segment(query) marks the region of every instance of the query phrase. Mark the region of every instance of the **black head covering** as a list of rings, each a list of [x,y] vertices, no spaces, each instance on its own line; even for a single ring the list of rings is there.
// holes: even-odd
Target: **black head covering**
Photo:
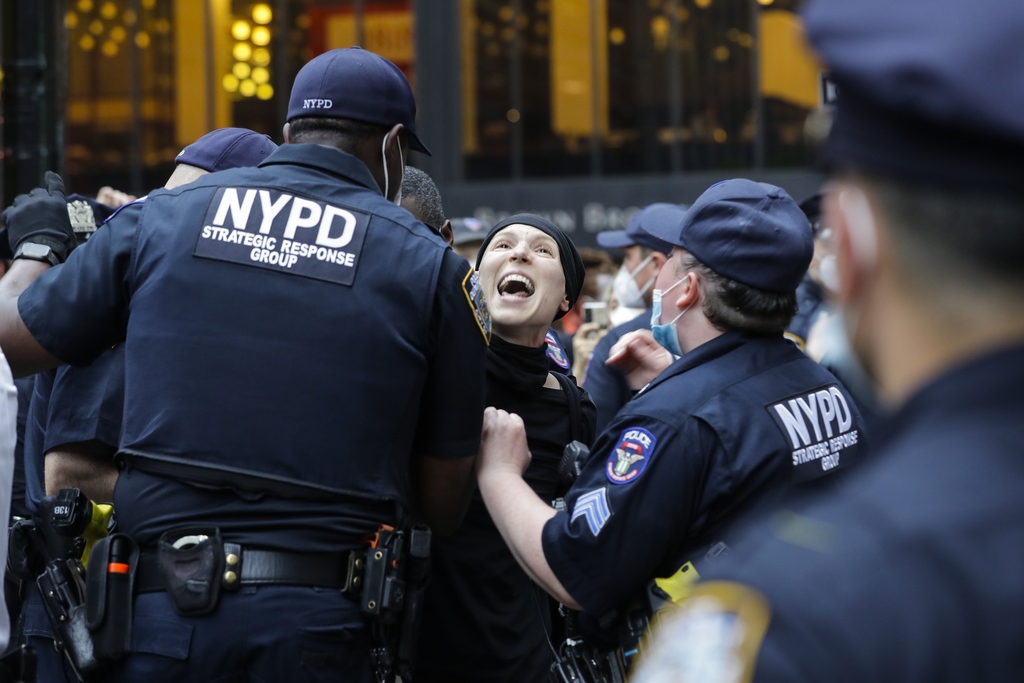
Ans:
[[[478,271],[480,267],[482,257],[490,242],[497,233],[510,225],[521,224],[536,228],[552,237],[557,244],[565,281],[565,292],[571,309],[579,298],[582,289],[585,273],[585,268],[580,255],[570,238],[559,228],[541,216],[528,213],[519,213],[511,216],[496,224],[487,234],[480,247],[475,266]],[[555,319],[563,317],[566,312],[559,309]]]

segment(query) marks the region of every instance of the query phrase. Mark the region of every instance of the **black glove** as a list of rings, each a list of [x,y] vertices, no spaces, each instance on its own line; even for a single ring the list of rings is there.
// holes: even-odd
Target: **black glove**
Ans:
[[[58,174],[48,171],[45,175],[46,187],[33,189],[29,194],[18,195],[11,206],[4,210],[2,216],[7,226],[7,234],[12,252],[16,255],[20,246],[27,242],[49,246],[62,264],[76,244],[76,239],[70,222],[65,195],[64,182]]]

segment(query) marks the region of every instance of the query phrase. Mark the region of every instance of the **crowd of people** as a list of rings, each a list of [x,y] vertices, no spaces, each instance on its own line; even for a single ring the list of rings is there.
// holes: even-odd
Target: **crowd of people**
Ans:
[[[1024,673],[1024,460],[1021,456],[1024,366],[1024,109],[1023,52],[1008,48],[1024,28],[1024,12],[1006,0],[907,2],[815,0],[804,11],[807,32],[841,90],[825,152],[831,178],[817,195],[794,199],[784,188],[739,177],[718,181],[687,205],[673,198],[644,207],[623,230],[598,234],[603,251],[578,249],[569,235],[538,214],[517,213],[492,226],[448,216],[431,176],[406,163],[410,150],[431,154],[417,134],[414,94],[400,69],[359,47],[331,50],[310,60],[294,79],[282,142],[240,127],[214,130],[183,149],[165,186],[139,199],[110,190],[95,199],[69,194],[57,173],[2,212],[7,253],[0,285],[0,505],[11,505],[0,681],[583,681],[1012,681]]]

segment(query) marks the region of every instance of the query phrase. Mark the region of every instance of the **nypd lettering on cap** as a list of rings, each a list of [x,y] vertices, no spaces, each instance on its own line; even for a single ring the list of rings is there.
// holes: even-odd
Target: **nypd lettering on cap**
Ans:
[[[606,476],[611,483],[618,485],[631,483],[637,479],[644,471],[648,465],[653,454],[657,441],[656,437],[649,431],[640,427],[631,427],[622,431],[618,440],[618,444],[613,450],[606,464]]]
[[[351,286],[354,279],[370,216],[353,208],[339,206],[271,189],[227,188],[218,189],[208,210],[193,255],[200,257],[232,262]]]
[[[789,397],[765,407],[791,447],[791,455],[795,478],[802,481],[815,478],[839,468],[847,466],[855,460],[860,436],[849,401],[835,383],[809,392]]]
[[[329,99],[320,99],[315,98],[311,99],[303,99],[303,109],[331,109],[333,106],[333,100]]]

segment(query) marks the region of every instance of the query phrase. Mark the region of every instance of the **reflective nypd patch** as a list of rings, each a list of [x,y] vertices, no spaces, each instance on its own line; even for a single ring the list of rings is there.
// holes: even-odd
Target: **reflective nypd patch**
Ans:
[[[231,262],[347,285],[353,283],[370,216],[364,212],[271,189],[231,188],[218,188],[207,212],[193,254],[199,257]]]
[[[767,602],[760,593],[745,585],[731,582],[718,581],[697,584],[693,592],[677,610],[667,609],[652,624],[642,658],[630,679],[631,683],[659,683],[666,681],[713,683],[745,683],[751,680],[759,651],[770,620],[770,610]]]
[[[641,475],[648,465],[653,454],[657,441],[656,437],[646,429],[639,427],[631,427],[622,431],[618,440],[618,444],[613,450],[606,464],[606,474],[609,481],[614,484],[619,485],[633,482]]]
[[[481,284],[475,271],[471,268],[462,281],[462,288],[474,316],[476,322],[487,344],[489,345],[491,334],[491,319]]]
[[[568,369],[570,364],[566,354],[555,334],[552,330],[549,330],[545,337],[545,342],[547,346],[547,356],[559,367],[563,369]]]
[[[806,481],[847,466],[856,460],[860,436],[849,401],[836,384],[829,384],[811,391],[788,397],[780,401],[767,405],[766,409],[790,446],[794,478],[799,481]]]
[[[570,518],[570,523],[582,517],[587,524],[593,536],[597,537],[605,524],[612,515],[608,502],[606,489],[602,487],[601,489],[593,490],[578,497],[575,503],[573,512]]]

